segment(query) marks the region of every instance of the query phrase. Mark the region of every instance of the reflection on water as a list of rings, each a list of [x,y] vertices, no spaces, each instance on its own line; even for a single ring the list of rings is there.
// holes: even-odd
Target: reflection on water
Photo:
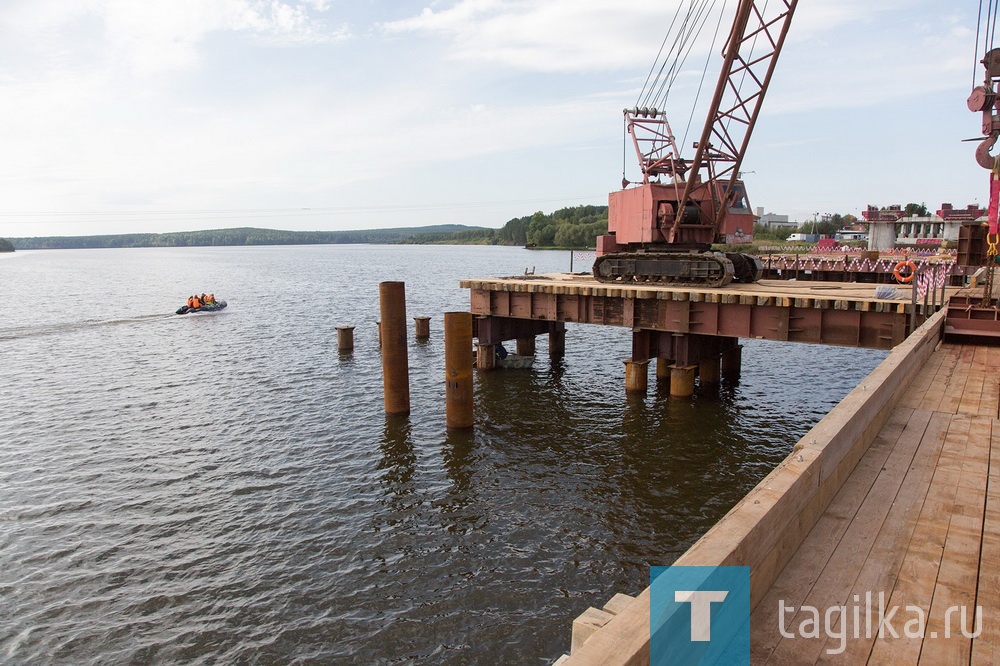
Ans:
[[[567,269],[567,255],[507,248],[321,246],[290,248],[220,248],[26,253],[0,265],[0,282],[16,294],[29,289],[51,305],[43,310],[12,302],[0,324],[0,587],[6,613],[0,621],[0,662],[96,664],[135,662],[254,663],[532,663],[567,652],[572,618],[618,591],[637,593],[645,584],[650,564],[669,564],[787,454],[794,442],[885,355],[881,352],[745,341],[743,378],[685,400],[672,399],[651,380],[647,396],[624,395],[622,360],[632,352],[629,330],[570,325],[565,360],[549,363],[546,336],[539,336],[535,368],[475,375],[476,428],[445,430],[441,312],[468,308],[468,294],[456,286],[459,278]],[[432,317],[431,340],[409,342],[411,416],[387,418],[383,412],[376,326],[378,281],[405,279],[409,313]],[[187,294],[208,288],[230,302],[226,312],[194,318],[167,316]],[[94,310],[92,294],[106,293],[108,284],[128,284],[133,298]],[[356,325],[354,352],[337,352],[337,325]]]

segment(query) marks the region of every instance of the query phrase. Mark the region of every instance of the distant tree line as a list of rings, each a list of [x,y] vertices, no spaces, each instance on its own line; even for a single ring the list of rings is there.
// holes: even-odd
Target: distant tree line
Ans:
[[[12,243],[6,239],[0,238],[0,252],[11,252],[16,251]]]
[[[560,209],[548,215],[540,211],[528,216],[510,220],[497,233],[502,244],[515,245],[527,245],[532,244],[542,247],[577,247],[590,248],[595,247],[597,236],[608,233],[608,210],[607,206],[586,205]]]
[[[404,242],[419,243],[482,244],[514,246],[526,246],[572,248],[595,248],[597,236],[608,233],[608,206],[585,205],[560,209],[550,214],[537,211],[533,215],[510,219],[501,229],[480,228],[450,233],[420,235]]]
[[[444,235],[476,230],[464,225],[435,225],[427,227],[324,232],[275,230],[252,228],[242,228],[156,234],[148,233],[63,237],[37,237],[12,239],[16,249],[53,249],[222,246],[321,244],[390,244],[404,242],[423,235]]]
[[[250,228],[242,228],[156,234],[144,233],[63,237],[34,237],[13,239],[13,249],[54,249],[222,246],[323,244],[446,244],[535,245],[539,247],[594,248],[597,236],[607,232],[607,206],[579,206],[558,210],[548,215],[540,211],[529,216],[512,219],[499,229],[453,224],[411,228],[378,229],[347,231],[291,231]]]

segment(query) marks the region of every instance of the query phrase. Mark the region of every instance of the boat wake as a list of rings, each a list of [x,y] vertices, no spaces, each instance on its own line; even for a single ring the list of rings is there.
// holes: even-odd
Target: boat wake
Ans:
[[[59,334],[79,330],[118,325],[150,322],[175,317],[174,312],[163,314],[154,314],[123,318],[86,320],[78,322],[67,322],[47,325],[6,328],[0,328],[0,341]]]

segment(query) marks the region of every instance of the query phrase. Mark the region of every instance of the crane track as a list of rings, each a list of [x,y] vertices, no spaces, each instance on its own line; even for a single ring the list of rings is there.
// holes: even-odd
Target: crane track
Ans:
[[[762,264],[758,258],[748,254],[709,252],[626,252],[603,255],[597,258],[593,267],[593,275],[599,282],[614,284],[652,284],[717,288],[725,286],[732,282],[754,282],[762,276]]]

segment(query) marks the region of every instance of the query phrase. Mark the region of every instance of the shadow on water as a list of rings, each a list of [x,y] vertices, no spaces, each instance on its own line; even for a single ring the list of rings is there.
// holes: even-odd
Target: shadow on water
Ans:
[[[414,451],[412,425],[408,416],[386,415],[380,447],[381,456],[376,467],[381,474],[380,483],[384,489],[379,501],[393,513],[384,519],[390,524],[406,519],[413,504],[419,502],[415,478],[417,459]]]
[[[699,388],[692,398],[670,398],[667,386],[651,382],[647,394],[626,394],[622,386],[619,402],[608,402],[605,393],[571,380],[557,365],[553,371],[501,371],[477,375],[477,412],[485,431],[496,431],[498,440],[506,443],[505,455],[514,466],[523,465],[526,473],[545,478],[566,497],[566,504],[585,508],[617,551],[633,553],[635,561],[671,562],[759,481],[770,464],[749,464],[763,459],[777,462],[783,454],[767,442],[747,440],[747,433],[738,430],[740,412],[738,382],[725,382],[720,386]]]
[[[473,464],[477,461],[476,450],[476,434],[473,428],[465,429],[447,429],[442,449],[442,459],[446,475],[452,484],[451,493],[458,495],[463,495],[469,491],[473,470]]]

